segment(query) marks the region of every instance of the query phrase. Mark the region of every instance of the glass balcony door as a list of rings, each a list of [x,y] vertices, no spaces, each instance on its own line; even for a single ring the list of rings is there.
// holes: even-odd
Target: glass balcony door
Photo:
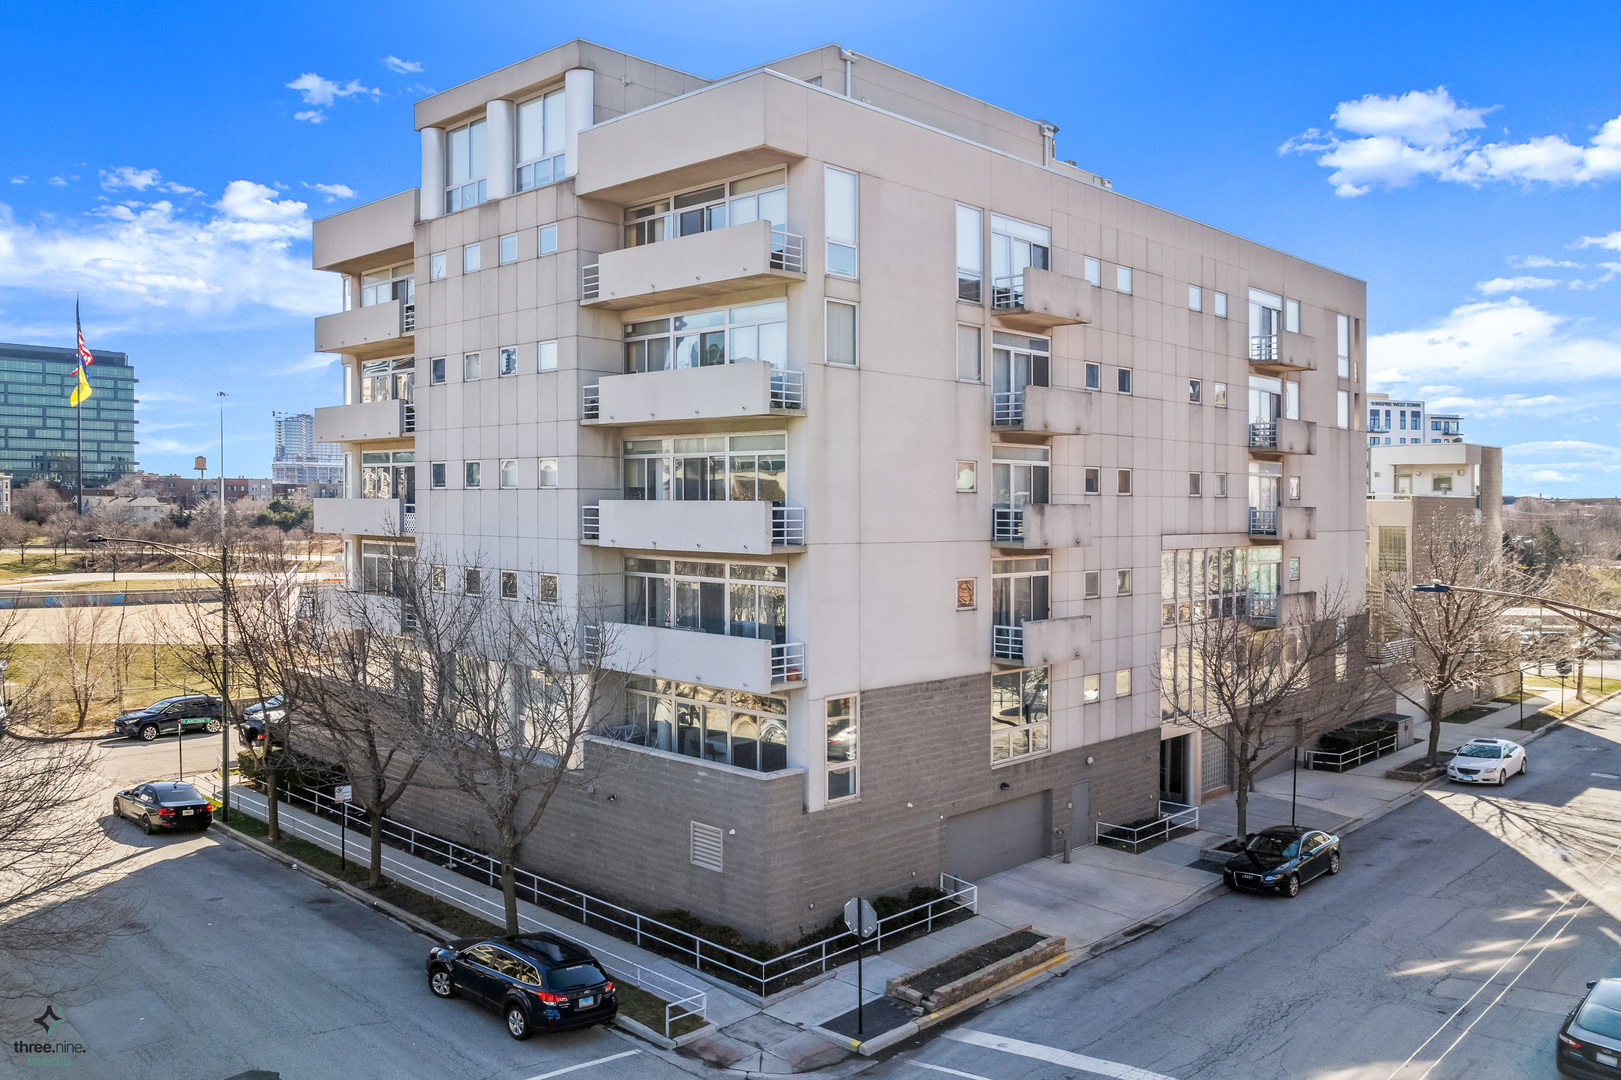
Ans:
[[[1022,626],[1025,622],[1045,620],[1049,617],[1050,578],[1048,558],[1042,557],[1029,559],[997,560],[993,561],[993,623],[998,626]]]

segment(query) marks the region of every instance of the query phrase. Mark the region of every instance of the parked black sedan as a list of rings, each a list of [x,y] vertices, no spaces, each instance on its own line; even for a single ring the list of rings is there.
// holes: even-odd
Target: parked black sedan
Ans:
[[[112,810],[114,816],[134,820],[148,836],[154,832],[183,828],[207,829],[211,823],[211,805],[192,785],[181,782],[163,781],[143,784],[115,794]]]
[[[613,1021],[617,1014],[615,987],[587,949],[549,933],[532,933],[499,938],[454,940],[430,950],[426,966],[431,991],[440,998],[450,998],[460,993],[501,1012],[512,1038],[524,1040],[537,1030],[559,1030]]]
[[[1607,978],[1588,983],[1588,994],[1565,1019],[1556,1039],[1556,1065],[1562,1075],[1583,1078],[1621,1078],[1621,979]]]
[[[1276,826],[1248,836],[1244,849],[1229,860],[1223,870],[1224,879],[1229,886],[1253,891],[1274,890],[1290,897],[1297,896],[1302,884],[1322,874],[1338,874],[1341,864],[1340,838],[1318,830],[1294,826]]]
[[[184,695],[162,699],[144,708],[120,715],[114,722],[114,733],[126,737],[152,741],[160,735],[186,731],[205,730],[210,733],[219,733],[223,725],[220,697],[207,695]]]

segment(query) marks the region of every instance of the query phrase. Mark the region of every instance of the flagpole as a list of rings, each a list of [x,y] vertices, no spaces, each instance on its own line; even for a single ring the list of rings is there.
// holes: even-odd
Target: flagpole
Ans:
[[[80,397],[74,404],[77,430],[76,503],[78,515],[82,517],[84,512],[82,428],[82,407],[83,401]],[[78,297],[76,302],[75,379],[82,379],[83,362],[77,351],[83,344],[82,326],[80,319]],[[77,388],[72,396],[77,397]]]

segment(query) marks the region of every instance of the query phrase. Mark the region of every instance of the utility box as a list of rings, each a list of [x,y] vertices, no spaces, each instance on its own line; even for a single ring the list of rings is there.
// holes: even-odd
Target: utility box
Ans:
[[[1413,745],[1416,741],[1414,734],[1414,721],[1412,717],[1394,713],[1386,713],[1373,716],[1373,720],[1393,722],[1396,726],[1396,749],[1400,750]]]

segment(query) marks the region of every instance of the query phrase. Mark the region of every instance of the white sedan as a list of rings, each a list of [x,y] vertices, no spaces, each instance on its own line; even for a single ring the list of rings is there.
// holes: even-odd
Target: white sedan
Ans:
[[[1527,761],[1524,747],[1506,739],[1485,738],[1472,740],[1460,747],[1447,769],[1448,779],[1468,783],[1489,783],[1504,784],[1511,775],[1527,772]]]

